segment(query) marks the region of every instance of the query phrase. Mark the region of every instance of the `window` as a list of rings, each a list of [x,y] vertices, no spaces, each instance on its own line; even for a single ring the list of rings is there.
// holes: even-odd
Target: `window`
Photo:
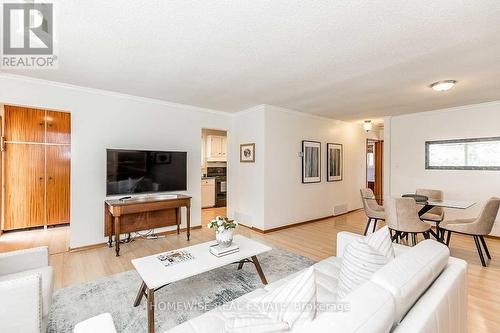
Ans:
[[[425,145],[426,169],[445,169],[468,170],[500,170],[500,137],[494,137],[490,138],[465,139],[436,141],[427,141]]]

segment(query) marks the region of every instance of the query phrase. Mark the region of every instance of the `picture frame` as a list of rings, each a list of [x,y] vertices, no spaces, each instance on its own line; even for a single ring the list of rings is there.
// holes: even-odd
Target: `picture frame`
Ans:
[[[327,143],[327,158],[326,156],[327,164],[327,182],[343,181],[343,145],[338,143]]]
[[[302,140],[302,151],[301,155],[302,159],[302,183],[306,184],[309,183],[317,183],[321,182],[321,143],[317,141]]]
[[[255,163],[255,143],[248,143],[244,144],[240,144],[240,162],[243,163]]]

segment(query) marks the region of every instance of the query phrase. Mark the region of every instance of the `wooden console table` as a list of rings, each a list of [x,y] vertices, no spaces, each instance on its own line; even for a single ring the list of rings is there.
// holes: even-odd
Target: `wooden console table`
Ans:
[[[121,200],[117,199],[105,201],[105,222],[104,235],[109,237],[108,244],[111,248],[114,234],[116,256],[119,256],[120,246],[120,233],[128,233],[157,228],[176,225],[178,234],[180,233],[181,215],[181,208],[186,206],[187,228],[187,239],[189,242],[190,234],[190,215],[191,197],[184,195],[158,195],[154,196]]]

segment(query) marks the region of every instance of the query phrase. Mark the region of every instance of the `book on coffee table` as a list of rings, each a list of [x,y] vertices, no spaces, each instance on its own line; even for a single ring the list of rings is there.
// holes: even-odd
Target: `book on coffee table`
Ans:
[[[212,254],[218,257],[219,257],[227,255],[238,252],[239,250],[239,246],[233,242],[232,246],[226,247],[222,247],[218,244],[211,245],[209,249]]]
[[[183,250],[177,250],[173,251],[158,255],[157,258],[164,266],[169,266],[194,259],[193,255],[187,251]]]

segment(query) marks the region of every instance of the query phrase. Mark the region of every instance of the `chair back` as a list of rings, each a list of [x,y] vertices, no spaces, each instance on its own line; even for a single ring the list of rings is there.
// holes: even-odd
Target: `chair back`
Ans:
[[[443,191],[439,190],[429,189],[417,189],[415,193],[415,194],[419,195],[423,195],[427,197],[429,198],[427,199],[439,201],[444,199]],[[444,212],[444,209],[441,207],[434,207],[428,211],[430,213],[442,216]]]
[[[426,223],[420,220],[417,211],[417,206],[414,198],[404,197],[402,198],[391,198],[386,201],[386,222],[390,229],[407,232],[414,233],[426,231],[430,229],[430,226]]]
[[[481,235],[487,235],[491,232],[497,216],[500,206],[500,198],[496,197],[492,197],[485,203],[481,212],[478,218],[475,222],[476,226],[476,234]]]
[[[372,190],[368,188],[362,188],[364,189],[360,189],[360,192],[364,209],[366,214],[370,216],[382,207],[378,205],[375,196]]]

